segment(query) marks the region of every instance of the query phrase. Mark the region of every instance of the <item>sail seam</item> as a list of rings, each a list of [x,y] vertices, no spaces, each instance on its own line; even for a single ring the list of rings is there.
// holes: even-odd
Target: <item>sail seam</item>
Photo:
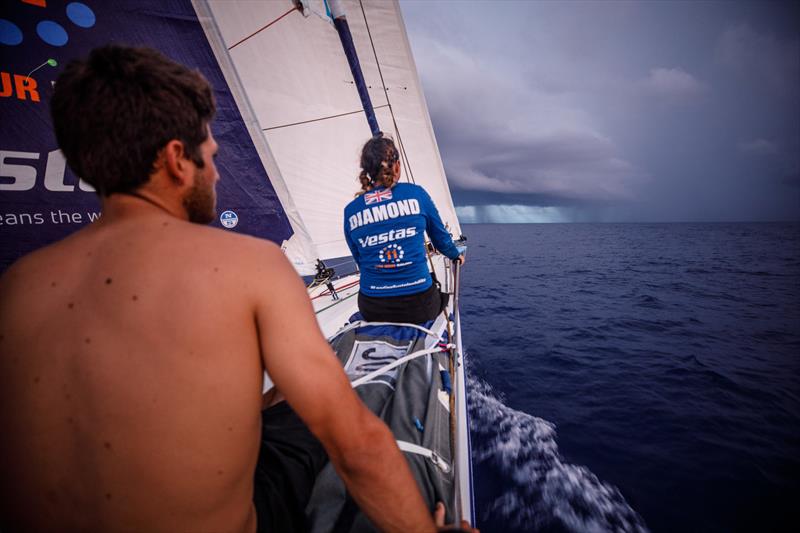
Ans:
[[[363,109],[360,110],[333,115],[292,123],[265,128],[262,128],[262,131],[268,131],[299,125],[321,121],[351,115],[363,113]],[[380,106],[374,106],[374,109],[389,107],[388,105],[382,105]]]

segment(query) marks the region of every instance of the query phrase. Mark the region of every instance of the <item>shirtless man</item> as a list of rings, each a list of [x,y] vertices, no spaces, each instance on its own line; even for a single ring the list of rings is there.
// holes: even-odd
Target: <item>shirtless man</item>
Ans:
[[[363,407],[318,328],[304,286],[279,249],[272,243],[203,226],[215,217],[216,143],[208,126],[215,110],[211,90],[203,77],[151,50],[111,46],[95,50],[87,61],[71,63],[57,81],[52,107],[56,136],[70,166],[97,190],[102,200],[103,217],[82,230],[13,264],[0,281],[0,524],[12,531],[45,530],[222,531],[251,532],[264,525],[253,504],[253,481],[261,436],[262,376],[264,369],[324,448],[358,504],[379,527],[387,531],[433,531],[435,526],[404,460],[386,426]]]

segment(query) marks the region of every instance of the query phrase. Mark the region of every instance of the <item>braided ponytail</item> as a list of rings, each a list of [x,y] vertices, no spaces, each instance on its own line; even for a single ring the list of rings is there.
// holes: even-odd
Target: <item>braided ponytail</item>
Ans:
[[[366,170],[362,170],[360,173],[358,178],[361,185],[361,191],[357,195],[357,196],[366,192],[371,188],[371,181]]]

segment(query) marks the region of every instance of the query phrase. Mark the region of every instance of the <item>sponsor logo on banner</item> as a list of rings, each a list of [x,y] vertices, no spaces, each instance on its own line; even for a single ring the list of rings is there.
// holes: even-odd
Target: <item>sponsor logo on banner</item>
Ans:
[[[190,68],[200,70],[213,84],[217,101],[217,119],[226,125],[220,144],[239,146],[235,156],[224,154],[218,164],[221,181],[236,185],[218,189],[219,206],[236,206],[236,211],[220,217],[223,209],[218,210],[215,226],[279,242],[288,239],[293,233],[287,217],[274,195],[274,189],[234,103],[191,2],[154,0],[0,0],[0,165],[0,229],[7,234],[0,251],[0,273],[21,256],[72,233],[100,216],[100,199],[91,186],[74,173],[57,147],[49,111],[57,77],[72,59],[86,58],[90,49],[114,42],[155,48]],[[375,205],[383,208],[385,201]]]
[[[61,47],[69,43],[69,30],[77,31],[93,27],[96,22],[96,14],[89,6],[82,2],[71,2],[64,7],[62,2],[51,2],[51,7],[47,7],[47,0],[18,0],[16,1],[43,9],[38,14],[38,20],[35,27],[38,38],[45,43],[54,47]],[[27,38],[33,38],[33,35],[25,35],[20,27],[13,20],[0,19],[0,44],[8,46],[16,46],[22,43]],[[61,24],[49,19],[54,16],[60,16],[62,8],[72,25],[65,27]]]
[[[0,71],[0,97],[9,97],[14,96],[20,100],[30,100],[33,102],[40,102],[40,97],[38,89],[38,82],[32,77]]]
[[[239,219],[235,212],[229,210],[225,210],[220,216],[220,222],[222,226],[228,229],[231,229],[237,226]]]
[[[21,22],[0,17],[0,46],[12,49],[24,43],[29,47],[36,43],[35,38],[51,47],[41,64],[33,64],[30,71],[25,73],[4,71],[0,71],[0,97],[15,97],[20,100],[37,103],[41,102],[39,83],[33,74],[43,68],[58,66],[58,61],[52,57],[47,57],[52,53],[56,56],[61,55],[56,52],[69,42],[70,32],[92,28],[96,22],[96,16],[91,7],[81,2],[71,2],[64,7],[61,2],[52,2],[49,7],[46,0],[17,0],[18,2],[39,8],[33,16],[35,23],[35,37],[31,32],[27,35],[23,31]],[[56,16],[62,16],[62,10],[71,24],[63,25],[50,19]]]

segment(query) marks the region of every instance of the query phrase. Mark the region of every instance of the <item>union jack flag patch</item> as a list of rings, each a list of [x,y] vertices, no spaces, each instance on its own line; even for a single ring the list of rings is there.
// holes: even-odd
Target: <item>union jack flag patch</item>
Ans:
[[[365,201],[367,205],[380,202],[386,200],[392,200],[392,193],[391,189],[383,189],[368,193],[365,194]]]

